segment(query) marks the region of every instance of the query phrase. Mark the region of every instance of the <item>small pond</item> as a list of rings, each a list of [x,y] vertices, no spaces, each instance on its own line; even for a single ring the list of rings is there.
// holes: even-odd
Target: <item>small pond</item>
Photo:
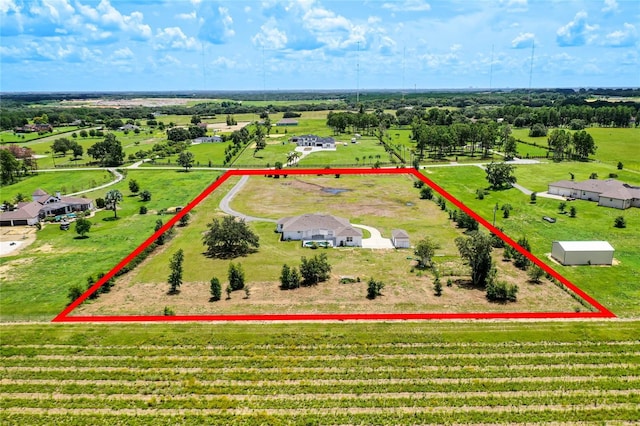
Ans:
[[[321,191],[326,192],[335,195],[337,195],[341,193],[350,191],[350,189],[335,188],[331,188],[325,187],[321,189],[323,190]]]

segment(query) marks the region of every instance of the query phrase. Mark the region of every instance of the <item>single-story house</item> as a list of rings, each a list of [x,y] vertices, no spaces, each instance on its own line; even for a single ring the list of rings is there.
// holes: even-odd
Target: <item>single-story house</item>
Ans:
[[[119,127],[119,130],[124,131],[133,131],[141,129],[138,126],[131,124],[128,123],[123,126]]]
[[[0,213],[0,226],[10,226],[35,225],[39,220],[49,216],[62,215],[80,211],[93,210],[93,200],[78,197],[66,196],[61,196],[59,192],[54,195],[50,195],[41,189],[37,189],[32,195],[33,201],[20,203],[19,202],[17,210]]]
[[[614,248],[606,241],[554,241],[552,244],[552,257],[559,261],[562,265],[611,265],[613,261]]]
[[[212,136],[200,137],[194,139],[194,143],[213,143],[222,142],[222,137],[217,135]]]
[[[614,179],[599,180],[595,179],[591,179],[579,182],[564,180],[548,184],[548,193],[561,196],[591,201],[597,201],[600,206],[611,207],[621,209],[626,209],[630,207],[640,207],[640,187],[633,186]]]
[[[358,247],[362,245],[362,232],[360,229],[353,227],[347,219],[327,214],[305,214],[300,216],[286,217],[279,220],[276,225],[276,231],[282,234],[281,239],[284,241],[294,240],[309,241],[330,241],[333,246],[349,246]]]
[[[410,243],[409,236],[407,232],[401,229],[393,229],[392,232],[392,243],[395,248],[410,248]]]
[[[298,121],[294,119],[288,118],[284,118],[276,122],[276,126],[296,126],[298,125]]]
[[[321,137],[316,135],[312,135],[307,135],[295,136],[291,138],[290,137],[290,141],[295,143],[301,147],[317,147],[331,149],[335,149],[336,145],[334,139],[330,137]]]

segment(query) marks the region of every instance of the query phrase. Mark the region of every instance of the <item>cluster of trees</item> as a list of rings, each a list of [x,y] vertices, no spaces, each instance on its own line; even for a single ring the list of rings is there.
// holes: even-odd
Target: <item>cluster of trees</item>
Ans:
[[[78,158],[82,156],[84,151],[82,146],[74,140],[70,140],[67,138],[60,138],[55,140],[51,146],[51,150],[55,153],[59,153],[63,156],[66,156],[67,151],[72,151],[74,158]]]
[[[472,157],[479,148],[485,157],[489,155],[489,150],[499,147],[497,143],[500,132],[499,126],[495,122],[457,123],[450,125],[431,125],[423,119],[415,117],[411,124],[412,138],[415,142],[418,158],[423,159],[427,150],[429,158],[441,158],[448,155],[462,155],[469,152]]]
[[[549,150],[553,153],[553,159],[556,161],[561,161],[564,159],[587,159],[589,155],[595,154],[597,147],[592,136],[583,129],[572,134],[562,129],[555,129],[549,134],[548,141]]]
[[[197,138],[206,136],[206,128],[195,125],[196,126],[192,125],[187,128],[181,127],[175,127],[171,128],[166,131],[168,140],[174,142],[179,142],[196,139]]]
[[[504,162],[491,162],[485,167],[486,178],[492,189],[500,189],[504,187],[509,187],[517,181],[516,177],[514,176],[515,166]]]
[[[350,133],[357,133],[366,134],[372,136],[378,133],[382,132],[397,123],[396,119],[392,114],[385,113],[381,110],[377,110],[373,113],[366,113],[361,105],[359,113],[349,112],[336,112],[330,111],[327,116],[327,125],[333,129],[335,134],[345,133],[348,128]]]
[[[331,268],[326,253],[322,253],[309,259],[303,256],[300,263],[299,268],[291,268],[285,263],[282,268],[280,278],[280,288],[284,290],[289,290],[298,288],[301,286],[311,286],[327,280],[330,276]]]
[[[124,160],[124,151],[121,144],[113,133],[107,133],[105,136],[103,141],[98,142],[87,149],[87,152],[91,157],[99,162],[101,166],[106,166],[108,167],[121,165]]]
[[[638,113],[638,106],[619,105],[615,106],[598,104],[576,105],[564,105],[534,108],[515,104],[500,107],[490,111],[492,118],[503,118],[505,122],[512,124],[516,127],[530,127],[537,123],[549,127],[570,126],[573,120],[580,120],[585,125],[592,125],[622,127],[629,127],[632,118]],[[578,122],[574,122],[574,126],[579,125]]]

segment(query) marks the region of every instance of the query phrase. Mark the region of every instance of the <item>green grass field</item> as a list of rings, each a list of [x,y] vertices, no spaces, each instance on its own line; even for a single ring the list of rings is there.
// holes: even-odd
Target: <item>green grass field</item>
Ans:
[[[73,225],[70,231],[62,231],[54,224],[45,226],[38,234],[37,241],[14,256],[0,258],[0,268],[9,268],[10,274],[3,273],[0,282],[2,293],[0,300],[0,320],[49,320],[63,309],[67,302],[67,289],[74,284],[85,284],[88,277],[109,270],[152,234],[155,222],[159,218],[166,222],[169,217],[152,214],[163,208],[185,205],[216,179],[217,173],[209,172],[194,172],[186,173],[175,171],[129,170],[128,179],[108,189],[119,189],[124,194],[124,200],[118,211],[119,220],[112,221],[113,211],[101,211],[89,220],[94,224],[86,239],[76,239]],[[150,202],[142,203],[139,197],[131,197],[128,188],[129,179],[137,180],[142,190],[149,189],[153,196]],[[89,198],[104,197],[107,189],[83,195]],[[23,191],[27,192],[35,185],[40,186],[38,182],[26,180]],[[139,208],[145,204],[151,212],[146,215],[139,215]],[[93,172],[97,179],[107,172]],[[45,176],[58,177],[57,172]],[[170,190],[166,188],[180,188],[180,191]],[[80,175],[92,172],[76,172]],[[33,179],[39,179],[44,173]],[[66,175],[61,172],[60,178]]]
[[[487,424],[529,424],[533,422],[566,423],[632,424],[638,420],[640,397],[640,364],[637,322],[588,322],[484,323],[393,323],[193,324],[3,325],[3,334],[12,336],[0,343],[3,383],[0,393],[0,423],[8,425],[56,424],[61,425],[175,425],[226,424],[231,425],[386,424]]]
[[[611,267],[567,267],[553,264],[553,268],[620,316],[636,317],[640,311],[640,289],[637,284],[637,277],[640,270],[640,253],[635,236],[640,228],[640,209],[633,208],[623,211],[598,206],[592,202],[577,200],[569,204],[577,208],[577,217],[573,218],[559,214],[558,207],[560,201],[538,197],[537,204],[531,204],[529,197],[514,189],[491,191],[482,201],[475,197],[476,189],[488,187],[484,172],[478,167],[430,168],[424,174],[492,223],[494,206],[509,203],[514,207],[509,219],[503,219],[499,210],[497,215],[496,226],[504,228],[505,232],[515,240],[523,236],[527,237],[532,247],[532,253],[546,262],[553,240],[608,240],[616,250],[615,257],[620,263]],[[580,163],[561,163],[517,167],[516,174],[519,183],[535,191],[544,191],[548,182],[568,177],[568,172],[573,170],[579,180],[588,178],[588,171],[606,172],[615,168],[602,164]],[[613,228],[614,218],[621,215],[627,220],[627,229]],[[558,218],[554,225],[541,220],[542,215]]]
[[[2,195],[2,199],[13,200],[18,193],[23,194],[31,202],[31,194],[38,189],[42,189],[51,194],[55,194],[56,191],[60,191],[63,195],[80,191],[98,186],[112,181],[116,178],[106,170],[96,170],[66,171],[62,170],[53,172],[40,172],[36,175],[26,177],[13,184],[0,187]]]

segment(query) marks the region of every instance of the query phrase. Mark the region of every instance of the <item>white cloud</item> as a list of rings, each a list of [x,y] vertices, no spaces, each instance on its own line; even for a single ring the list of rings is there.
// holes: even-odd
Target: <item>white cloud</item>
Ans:
[[[176,14],[176,18],[186,20],[193,20],[197,19],[197,16],[195,11],[193,11],[189,13],[181,13],[177,15]]]
[[[128,15],[121,14],[116,8],[112,6],[109,0],[101,0],[96,8],[78,3],[77,4],[78,9],[84,17],[108,30],[114,29],[118,29],[127,33],[134,39],[141,40],[148,40],[152,35],[152,31],[150,26],[143,23],[144,17],[141,12],[135,11]]]
[[[15,2],[14,0],[0,0],[0,13],[5,14],[6,14],[10,11],[14,12],[15,13],[19,13],[21,9]]]
[[[596,25],[589,25],[587,22],[587,13],[584,11],[580,11],[575,15],[574,19],[564,26],[560,27],[557,31],[556,40],[559,46],[580,46],[590,43],[595,39],[595,35],[592,33],[599,27]]]
[[[620,30],[614,31],[606,35],[604,43],[606,46],[615,47],[629,47],[635,45],[638,39],[638,34],[635,26],[628,23],[624,23],[624,29]]]
[[[243,10],[244,10],[244,12],[248,14],[249,13],[250,13],[252,9],[251,10],[251,6],[247,6],[249,5],[245,6]]]
[[[252,41],[255,45],[271,49],[281,49],[285,47],[288,40],[285,32],[278,29],[274,18],[270,18],[261,27],[259,33],[252,37]]]
[[[401,2],[397,1],[382,4],[383,8],[391,10],[395,12],[410,12],[429,11],[431,8],[430,4],[425,2],[424,0],[405,0]]]
[[[531,47],[535,39],[535,34],[528,32],[526,33],[521,33],[511,41],[512,48],[517,49],[526,48]]]
[[[117,60],[120,59],[130,59],[134,57],[134,55],[132,51],[127,47],[121,49],[119,49],[115,51],[112,55],[112,58]]]
[[[197,43],[194,37],[187,37],[179,27],[167,27],[158,31],[154,41],[154,49],[161,50],[193,50],[197,48]]]
[[[618,4],[616,0],[604,0],[604,6],[602,9],[603,12],[613,12],[618,10]]]
[[[360,43],[366,43],[366,39],[365,34],[367,30],[363,27],[358,25],[354,25],[350,20],[341,15],[337,15],[332,11],[319,7],[315,7],[308,10],[303,17],[303,25],[310,33],[314,35],[318,42],[322,43],[331,49],[340,49]]]

